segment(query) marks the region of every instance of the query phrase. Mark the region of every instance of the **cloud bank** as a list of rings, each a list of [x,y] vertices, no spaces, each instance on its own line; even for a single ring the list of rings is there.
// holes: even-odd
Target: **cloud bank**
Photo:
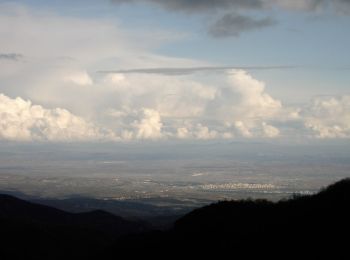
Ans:
[[[312,130],[314,135],[319,138],[350,138],[350,96],[343,96],[341,97],[337,97],[321,98],[315,99],[310,107],[305,112],[304,118],[305,125],[308,129]]]
[[[226,82],[220,86],[207,85],[187,78],[177,78],[161,75],[143,75],[125,74],[107,75],[103,78],[92,80],[93,84],[106,90],[104,97],[113,97],[114,103],[107,104],[99,108],[98,117],[92,117],[90,121],[74,114],[67,109],[59,108],[46,108],[41,105],[34,105],[31,101],[18,97],[14,99],[0,93],[0,139],[4,140],[27,141],[49,141],[53,142],[90,141],[174,140],[194,140],[260,138],[293,138],[297,135],[306,138],[319,138],[323,139],[350,138],[350,96],[322,98],[315,98],[311,104],[300,107],[293,107],[285,105],[279,100],[267,93],[265,84],[254,78],[247,72],[243,70],[231,70],[226,75]],[[85,87],[78,90],[85,92]],[[294,122],[299,124],[290,124]]]
[[[135,36],[128,33],[106,20],[65,17],[43,12],[36,12],[11,6],[1,5],[0,12],[0,48],[2,52],[2,59],[10,62],[0,62],[0,101],[0,140],[33,141],[42,140],[51,142],[64,141],[98,141],[192,140],[233,139],[254,138],[258,139],[271,138],[291,139],[295,137],[314,138],[350,138],[349,96],[333,97],[313,100],[310,104],[290,105],[273,95],[269,86],[251,74],[251,71],[267,69],[283,69],[291,67],[235,67],[215,66],[206,62],[190,59],[182,59],[155,54],[150,47],[159,43],[158,33],[149,32],[149,43],[135,41]],[[136,69],[109,71],[105,74],[95,71],[112,68],[142,68]],[[25,62],[14,62],[10,61],[22,58],[21,53],[25,54]],[[291,8],[304,8],[295,3]],[[208,6],[215,1],[207,1]],[[282,5],[292,5],[286,1]],[[195,72],[204,72],[199,75]]]
[[[36,140],[59,141],[80,141],[97,140],[106,137],[97,127],[82,118],[77,116],[62,108],[46,109],[39,105],[34,105],[30,102],[18,97],[13,99],[3,94],[0,94],[0,139],[20,141],[32,141]]]

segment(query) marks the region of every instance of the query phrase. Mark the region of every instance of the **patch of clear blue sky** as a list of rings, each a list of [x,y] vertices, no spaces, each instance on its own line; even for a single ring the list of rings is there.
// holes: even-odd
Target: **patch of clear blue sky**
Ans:
[[[62,15],[83,17],[87,19],[92,18],[104,18],[116,23],[124,28],[132,30],[136,29],[144,31],[158,29],[166,31],[183,33],[185,36],[181,39],[161,45],[154,52],[169,56],[190,58],[212,62],[213,64],[247,66],[284,65],[291,65],[300,66],[300,68],[283,71],[275,71],[253,72],[261,79],[267,82],[270,89],[280,98],[289,97],[289,102],[296,102],[303,99],[309,99],[315,95],[341,94],[350,92],[350,69],[350,16],[343,16],[332,14],[317,16],[312,13],[271,11],[263,13],[251,12],[250,15],[257,16],[270,16],[277,20],[279,24],[261,30],[250,32],[244,32],[238,37],[216,39],[209,36],[206,31],[207,26],[215,20],[216,16],[205,14],[190,14],[165,11],[153,5],[125,4],[121,6],[112,4],[107,0],[78,0],[74,1],[60,0],[47,1],[43,0],[19,0],[15,2],[21,3],[30,7],[53,11]]]

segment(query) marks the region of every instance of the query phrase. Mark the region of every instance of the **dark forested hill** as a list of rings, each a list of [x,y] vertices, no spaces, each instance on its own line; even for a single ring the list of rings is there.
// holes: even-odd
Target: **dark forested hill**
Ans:
[[[25,259],[29,257],[39,259],[72,259],[81,259],[87,256],[97,259],[119,259],[125,256],[147,256],[164,258],[190,256],[224,256],[239,259],[243,256],[266,257],[276,256],[281,258],[292,257],[296,259],[306,255],[314,257],[327,254],[335,256],[339,252],[346,252],[349,242],[350,232],[350,180],[346,179],[332,185],[314,195],[306,196],[299,196],[273,203],[265,200],[223,201],[195,210],[176,221],[174,227],[167,231],[150,231],[141,223],[131,222],[102,211],[79,214],[74,214],[48,207],[30,203],[6,195],[0,196],[0,211],[1,245],[0,256],[11,256],[7,259]]]
[[[174,228],[168,232],[146,234],[142,237],[138,236],[131,237],[127,242],[116,244],[108,254],[115,256],[115,252],[141,252],[153,255],[157,252],[162,256],[170,255],[179,257],[191,255],[197,256],[227,257],[231,259],[244,259],[250,256],[257,258],[264,257],[277,257],[281,259],[292,257],[298,259],[307,255],[312,257],[329,255],[333,257],[341,252],[346,252],[350,242],[350,178],[334,184],[314,195],[306,196],[296,196],[290,199],[280,201],[275,203],[263,200],[224,201],[197,209],[179,219],[175,224]],[[138,250],[131,250],[138,247]]]
[[[140,233],[147,229],[145,224],[138,222],[131,222],[103,211],[95,211],[76,214],[70,213],[50,207],[24,201],[8,195],[0,195],[0,228],[1,232],[0,259],[27,259],[28,257],[39,259],[55,259],[83,257],[89,256],[111,244],[119,237],[126,234]]]

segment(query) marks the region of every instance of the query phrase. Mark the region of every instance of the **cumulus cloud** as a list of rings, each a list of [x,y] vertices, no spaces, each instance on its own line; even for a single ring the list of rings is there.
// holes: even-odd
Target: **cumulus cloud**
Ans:
[[[99,119],[99,117],[106,107],[111,107],[122,98],[114,88],[128,88],[127,79],[123,81],[122,74],[105,76],[100,74],[92,73],[100,69],[122,67],[134,68],[161,67],[189,67],[208,66],[207,63],[190,59],[171,57],[156,54],[149,50],[149,45],[160,44],[167,35],[158,36],[162,33],[155,29],[145,35],[138,31],[132,33],[119,27],[117,22],[104,18],[64,16],[40,9],[36,10],[17,4],[2,4],[0,6],[0,52],[5,54],[18,53],[26,53],[26,62],[0,62],[0,92],[10,96],[24,96],[35,103],[53,107],[63,107],[84,117]],[[134,91],[141,91],[140,85],[146,82],[140,82],[132,81]],[[124,92],[126,100],[133,93]],[[6,58],[15,57],[12,55],[6,55]],[[135,39],[135,37],[141,37],[142,41]]]
[[[95,140],[104,138],[104,134],[96,127],[92,124],[64,109],[59,108],[51,109],[46,109],[39,105],[34,105],[29,101],[18,97],[13,99],[3,94],[0,94],[0,139],[22,141],[40,140],[57,141],[84,141]]]
[[[136,137],[138,139],[157,139],[162,137],[162,130],[163,124],[162,124],[160,115],[158,111],[151,109],[143,108],[142,111],[142,116],[141,120],[134,122],[134,126],[135,126],[137,130]]]
[[[161,75],[135,74],[126,74],[124,75],[118,75],[119,81],[109,85],[111,93],[109,94],[115,96],[115,101],[114,114],[125,115],[133,115],[135,109],[140,110],[144,108],[150,108],[160,112],[160,116],[166,119],[189,118],[200,116],[205,108],[205,104],[210,100],[214,99],[217,92],[217,88],[188,78],[173,77]],[[108,80],[111,78],[107,75]]]
[[[210,27],[208,31],[211,36],[216,37],[228,37],[233,36],[237,37],[243,32],[258,30],[263,28],[270,27],[278,23],[273,19],[269,17],[258,19],[243,15],[233,13],[231,14],[227,14],[222,17],[213,24]]]
[[[343,96],[341,97],[318,98],[313,101],[313,104],[304,111],[303,112],[303,116],[306,128],[310,129],[316,137],[321,138],[350,138],[350,96]]]
[[[231,70],[227,76],[227,81],[228,85],[219,89],[215,99],[210,102],[206,108],[206,113],[214,118],[217,118],[226,123],[225,128],[233,128],[238,136],[249,137],[256,137],[261,136],[270,137],[274,137],[278,136],[276,128],[275,134],[271,134],[273,126],[269,127],[267,126],[269,121],[279,118],[284,111],[281,101],[273,98],[266,92],[264,83],[253,78],[248,72],[241,70]]]
[[[194,81],[188,78],[173,78],[165,75],[133,74],[115,74],[113,79],[110,74],[103,80],[109,82],[111,90],[119,97],[114,108],[108,109],[108,115],[113,117],[113,121],[126,128],[130,136],[141,139],[155,139],[160,137],[186,139],[200,139],[205,140],[219,138],[248,137],[266,137],[271,138],[279,136],[279,130],[268,122],[277,118],[284,109],[281,102],[271,97],[265,90],[265,84],[253,78],[248,72],[241,70],[231,70],[223,75],[227,78],[227,82],[220,85],[209,85],[199,81]]]
[[[137,45],[120,31],[118,27],[105,21],[92,19],[87,21],[82,18],[58,17],[51,14],[33,13],[27,10],[20,12],[0,9],[0,47],[5,54],[14,50],[32,57],[24,62],[16,62],[0,63],[1,94],[0,107],[0,138],[8,140],[48,140],[52,141],[111,140],[137,140],[192,139],[205,140],[225,138],[273,138],[286,136],[286,125],[305,135],[305,128],[314,136],[325,138],[347,137],[348,133],[347,98],[340,98],[318,101],[308,108],[287,106],[272,95],[264,82],[253,77],[246,69],[271,69],[271,67],[217,67],[200,61],[167,57],[154,54],[141,46]],[[86,72],[112,67],[117,68],[142,68],[137,69],[113,71],[106,74]],[[33,102],[19,98],[13,99],[8,96],[24,96]],[[200,76],[194,72],[208,72],[209,70],[222,73],[201,73]],[[72,57],[75,59],[64,59],[57,57]],[[3,60],[13,57],[3,55]],[[173,73],[182,77],[172,77]],[[12,24],[11,31],[7,25]],[[75,44],[67,44],[67,40]],[[83,46],[76,43],[84,42]],[[33,32],[28,36],[27,32]]]
[[[188,123],[187,122],[186,126],[180,127],[177,130],[176,136],[174,137],[181,139],[187,139],[208,140],[213,139],[228,138],[232,138],[233,136],[226,133],[220,133],[216,130],[211,129],[207,126],[204,125],[200,123],[195,124],[195,125]]]
[[[201,125],[203,124],[198,124],[196,127],[194,134],[195,134],[196,139],[213,139],[217,137],[218,135],[217,131],[213,130],[211,130],[206,126]]]
[[[234,122],[235,127],[243,137],[249,137],[249,138],[253,136],[248,127],[241,121],[235,121],[235,124]]]
[[[172,80],[167,76],[146,75],[140,79],[139,75],[108,75],[100,80],[109,91],[105,95],[112,96],[116,102],[114,107],[105,108],[106,118],[103,129],[63,108],[48,109],[21,98],[13,99],[5,95],[0,94],[0,139],[25,141],[36,140],[61,141],[124,140],[194,139],[199,140],[244,138],[276,138],[285,135],[280,128],[288,119],[298,122],[302,122],[311,135],[320,138],[350,138],[350,96],[334,98],[316,98],[312,104],[302,109],[282,106],[282,102],[268,94],[264,83],[252,77],[248,72],[241,70],[233,70],[226,74],[227,83],[219,86],[210,86],[184,78]],[[293,130],[303,133],[304,129],[297,128]]]
[[[259,118],[269,118],[275,116],[279,111],[282,107],[281,101],[275,99],[268,94],[265,89],[265,83],[258,80],[252,77],[248,72],[241,70],[230,71],[229,80],[231,89],[239,95],[239,100],[237,106],[238,114],[250,119]]]
[[[177,129],[177,138],[182,139],[186,139],[190,137],[190,133],[188,129],[185,127],[181,127]]]
[[[280,130],[277,128],[271,125],[269,125],[265,122],[262,123],[263,132],[265,136],[271,138],[278,137],[280,133]]]

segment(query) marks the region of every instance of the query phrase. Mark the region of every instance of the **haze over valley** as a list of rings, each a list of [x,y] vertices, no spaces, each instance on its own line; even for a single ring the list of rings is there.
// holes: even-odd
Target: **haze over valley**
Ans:
[[[274,200],[290,197],[294,194],[313,194],[323,187],[348,176],[350,168],[349,146],[342,144],[317,144],[299,145],[244,142],[216,143],[215,142],[183,144],[165,142],[161,144],[148,143],[138,144],[58,144],[54,145],[42,144],[4,144],[1,150],[0,191],[46,199],[64,199],[78,197],[83,197],[115,201],[136,202],[177,210],[186,210],[220,200],[251,198],[264,198]]]

